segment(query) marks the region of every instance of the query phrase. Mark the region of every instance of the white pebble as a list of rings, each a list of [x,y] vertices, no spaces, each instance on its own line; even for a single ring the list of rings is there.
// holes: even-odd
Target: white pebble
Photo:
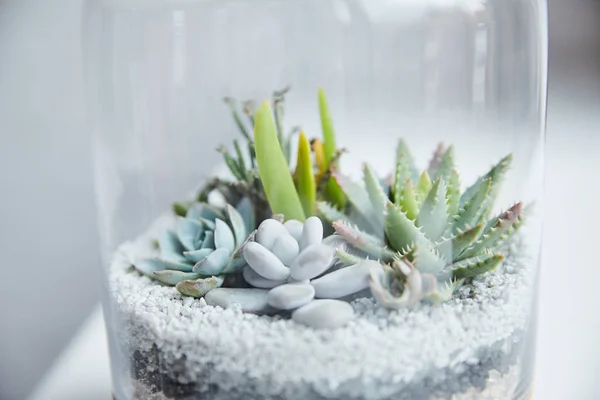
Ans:
[[[296,258],[290,267],[290,273],[293,279],[301,281],[302,280],[314,278],[327,270],[330,266],[334,256],[334,249],[328,246],[321,244],[317,244],[308,247]]]
[[[260,244],[255,242],[249,242],[244,246],[243,253],[245,259],[249,266],[257,273],[265,278],[273,280],[284,280],[288,278],[290,271],[274,254]]]
[[[284,228],[283,224],[278,221],[274,219],[266,219],[258,227],[255,240],[266,248],[271,250],[277,238],[288,233],[287,229]]]
[[[302,234],[303,226],[302,222],[301,222],[297,220],[291,220],[287,221],[283,224],[289,233],[296,241],[300,241],[301,236]]]
[[[311,245],[320,244],[323,239],[323,226],[321,220],[317,217],[313,216],[308,218],[304,223],[302,233],[299,242],[300,247],[300,251],[302,251]]]
[[[269,289],[286,283],[288,280],[273,280],[267,279],[260,275],[249,266],[245,266],[242,271],[243,279],[249,284],[257,288]]]
[[[298,255],[299,251],[299,246],[297,241],[289,234],[285,234],[277,238],[275,242],[271,251],[276,257],[280,259],[284,265],[289,266],[292,262]]]
[[[342,301],[325,299],[327,300],[315,300],[299,308],[292,313],[292,318],[295,322],[318,329],[335,329],[343,326],[353,318],[354,312],[352,306],[348,303]]]
[[[268,291],[261,289],[248,289],[226,288],[218,288],[210,291],[205,295],[204,299],[208,305],[217,306],[227,309],[236,305],[239,306],[242,311],[253,313],[266,313],[272,311],[267,302]]]
[[[275,308],[286,310],[294,309],[309,303],[314,297],[315,290],[310,284],[293,283],[291,284],[285,284],[274,288],[269,291],[267,299],[269,305]]]
[[[318,279],[311,281],[311,285],[315,288],[315,297],[320,298],[338,298],[347,296],[369,287],[369,280],[371,267],[378,264],[376,261],[366,260],[359,263],[330,273]]]

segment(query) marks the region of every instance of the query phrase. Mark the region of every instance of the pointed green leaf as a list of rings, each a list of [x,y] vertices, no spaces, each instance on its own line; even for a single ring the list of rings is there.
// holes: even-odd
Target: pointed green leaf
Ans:
[[[318,213],[323,219],[331,224],[336,221],[342,221],[350,223],[351,222],[347,215],[346,215],[330,204],[326,202],[317,202],[316,206]]]
[[[393,257],[393,253],[386,249],[382,240],[374,236],[362,231],[355,227],[343,221],[335,221],[333,226],[337,234],[341,236],[351,245],[357,249],[364,252],[377,259],[388,259]]]
[[[441,155],[439,161],[435,169],[430,172],[431,178],[434,180],[441,177],[447,182],[449,182],[451,174],[455,167],[454,158],[454,148],[451,144]]]
[[[454,233],[460,230],[464,230],[473,225],[478,221],[481,212],[488,197],[491,183],[491,179],[488,178],[481,181],[473,195],[473,197],[464,203],[458,213],[457,217],[453,223],[453,231]]]
[[[386,225],[385,230],[388,242],[394,250],[399,251],[410,246],[418,244],[425,245],[430,245],[430,242],[419,228],[406,215],[400,208],[390,203],[386,208]]]
[[[220,249],[222,248],[227,249],[231,253],[235,250],[235,238],[231,228],[225,222],[220,219],[216,219],[216,225],[214,233],[214,238],[216,249]]]
[[[412,263],[420,272],[425,273],[437,274],[444,269],[446,262],[435,250],[430,247],[426,245],[420,245],[418,244],[413,247],[411,254],[412,256]]]
[[[446,195],[448,207],[449,221],[453,221],[458,212],[459,208],[460,198],[461,194],[460,189],[460,178],[458,173],[455,169],[450,172],[448,183],[447,186],[447,191]]]
[[[367,191],[373,211],[372,218],[372,226],[376,233],[378,231],[383,232],[384,228],[384,222],[385,206],[389,201],[379,182],[379,180],[374,171],[366,163],[363,168],[363,173],[366,191]]]
[[[418,182],[417,187],[417,200],[421,203],[423,202],[431,190],[433,184],[426,170],[421,175]]]
[[[254,134],[256,155],[260,177],[272,212],[283,214],[287,220],[294,219],[301,221],[305,221],[305,215],[291,176],[287,163],[277,139],[277,135],[270,105],[266,100],[258,110],[255,119],[255,130]]]
[[[320,88],[318,94],[319,110],[320,114],[323,138],[323,152],[327,168],[332,168],[330,164],[334,155],[336,152],[336,142],[332,119],[324,90]],[[345,205],[345,197],[343,191],[333,179],[330,179],[327,184],[326,189],[327,199],[339,208],[343,209]]]
[[[184,217],[186,216],[189,205],[187,205],[183,203],[178,202],[174,202],[172,205],[172,209],[173,211],[177,216]]]
[[[413,221],[417,218],[419,211],[419,207],[416,196],[415,188],[411,179],[407,179],[404,185],[401,190],[401,193],[399,203],[397,203],[405,213],[408,218]]]
[[[465,231],[460,231],[449,238],[447,238],[435,244],[436,250],[440,252],[448,262],[458,261],[458,257],[461,252],[480,237],[484,227],[483,224],[479,224]]]
[[[316,186],[314,178],[313,168],[311,158],[311,150],[309,141],[303,131],[301,131],[298,140],[298,144],[297,163],[294,178],[297,192],[303,207],[305,215],[310,216],[314,215],[315,210],[316,192]]]
[[[446,201],[446,187],[442,178],[438,178],[435,182],[428,195],[423,202],[417,220],[417,226],[421,227],[426,236],[433,241],[437,241],[448,227],[448,211]]]
[[[505,257],[501,254],[494,254],[490,252],[483,255],[466,259],[455,263],[450,267],[454,279],[462,279],[471,278],[492,270],[496,268]]]
[[[466,201],[472,198],[474,194],[478,189],[481,182],[490,179],[492,185],[490,185],[493,189],[490,194],[490,197],[493,201],[496,195],[499,184],[511,165],[513,159],[513,155],[509,154],[498,162],[487,174],[480,178],[462,194],[460,201],[460,206],[462,207]]]
[[[237,103],[234,98],[226,97],[223,100],[228,106],[230,109],[235,122],[243,136],[248,140],[251,140],[249,133],[241,119],[237,107]]]
[[[401,155],[399,155],[396,166],[395,175],[395,179],[393,187],[393,197],[395,205],[399,205],[401,200],[404,186],[407,182],[411,182],[412,168],[409,161]]]
[[[414,181],[417,181],[418,177],[418,172],[415,165],[414,159],[406,143],[403,139],[399,139],[397,146],[396,153],[396,163],[397,165],[401,163],[407,167],[409,174],[406,178],[410,178]]]
[[[509,236],[513,234],[520,225],[523,212],[523,204],[519,202],[492,220],[485,228],[481,236],[477,241],[460,253],[458,258],[462,259],[475,256],[489,249],[496,248],[505,241]]]

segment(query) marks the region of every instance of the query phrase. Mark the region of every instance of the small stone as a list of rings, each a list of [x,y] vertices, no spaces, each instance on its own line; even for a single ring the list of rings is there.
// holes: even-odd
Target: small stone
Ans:
[[[299,242],[301,252],[305,249],[312,245],[319,244],[323,241],[323,226],[321,220],[317,217],[313,216],[308,218],[304,223],[302,233]]]
[[[299,308],[292,313],[292,320],[300,324],[319,329],[333,329],[341,327],[345,325],[353,318],[354,312],[350,304],[342,301],[325,299],[327,300],[315,300]]]
[[[289,266],[292,262],[298,255],[299,251],[299,246],[297,241],[289,234],[285,234],[277,238],[275,242],[271,251],[284,265]]]
[[[273,280],[267,279],[260,275],[249,266],[245,266],[242,271],[243,279],[249,284],[257,288],[270,289],[280,285],[285,284],[288,280]]]
[[[280,236],[288,234],[288,231],[284,227],[282,223],[276,220],[271,218],[263,221],[258,227],[255,239],[256,241],[270,251],[272,249],[275,242]]]
[[[206,294],[204,298],[207,304],[213,306],[219,306],[226,309],[238,305],[243,312],[258,313],[267,313],[273,311],[267,302],[268,291],[263,289],[248,289],[226,288],[218,288],[210,291]]]
[[[312,280],[311,284],[315,289],[315,298],[339,298],[353,294],[369,287],[369,280],[371,267],[378,264],[376,261],[365,260],[359,263],[330,273],[318,279]]]
[[[290,273],[293,279],[300,281],[313,278],[325,272],[330,266],[333,260],[334,254],[334,249],[328,246],[321,244],[317,244],[308,247],[296,258],[290,267]]]
[[[254,242],[249,242],[244,246],[243,253],[245,259],[249,266],[262,277],[273,280],[286,280],[290,274],[290,269],[285,266],[273,253],[258,243]]]
[[[290,220],[288,221],[287,221],[283,224],[289,233],[296,241],[300,241],[301,236],[302,234],[303,226],[302,222],[295,220]]]
[[[309,303],[314,297],[315,290],[310,284],[296,283],[289,284],[285,284],[274,288],[269,291],[267,299],[269,305],[275,308],[286,310],[294,309]]]

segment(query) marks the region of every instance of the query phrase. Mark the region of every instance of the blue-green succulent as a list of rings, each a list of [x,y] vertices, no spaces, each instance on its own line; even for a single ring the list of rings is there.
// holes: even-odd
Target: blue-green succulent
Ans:
[[[182,294],[201,298],[206,292],[223,284],[225,275],[237,272],[245,263],[242,253],[243,244],[251,239],[254,225],[252,206],[247,199],[243,199],[236,208],[228,204],[223,208],[218,208],[205,203],[193,203],[185,211],[185,217],[178,217],[175,230],[164,230],[158,239],[159,255],[155,258],[142,260],[134,264],[135,268],[144,275],[168,285],[174,285]],[[181,207],[178,214],[183,214]]]

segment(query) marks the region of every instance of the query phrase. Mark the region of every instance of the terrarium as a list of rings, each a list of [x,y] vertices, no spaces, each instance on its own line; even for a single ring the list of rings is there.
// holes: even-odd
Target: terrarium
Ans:
[[[105,258],[104,315],[108,329],[114,399],[524,399],[531,395],[541,228],[546,86],[546,1],[539,0],[99,0],[86,3],[84,25],[88,98],[93,134],[99,220]]]

